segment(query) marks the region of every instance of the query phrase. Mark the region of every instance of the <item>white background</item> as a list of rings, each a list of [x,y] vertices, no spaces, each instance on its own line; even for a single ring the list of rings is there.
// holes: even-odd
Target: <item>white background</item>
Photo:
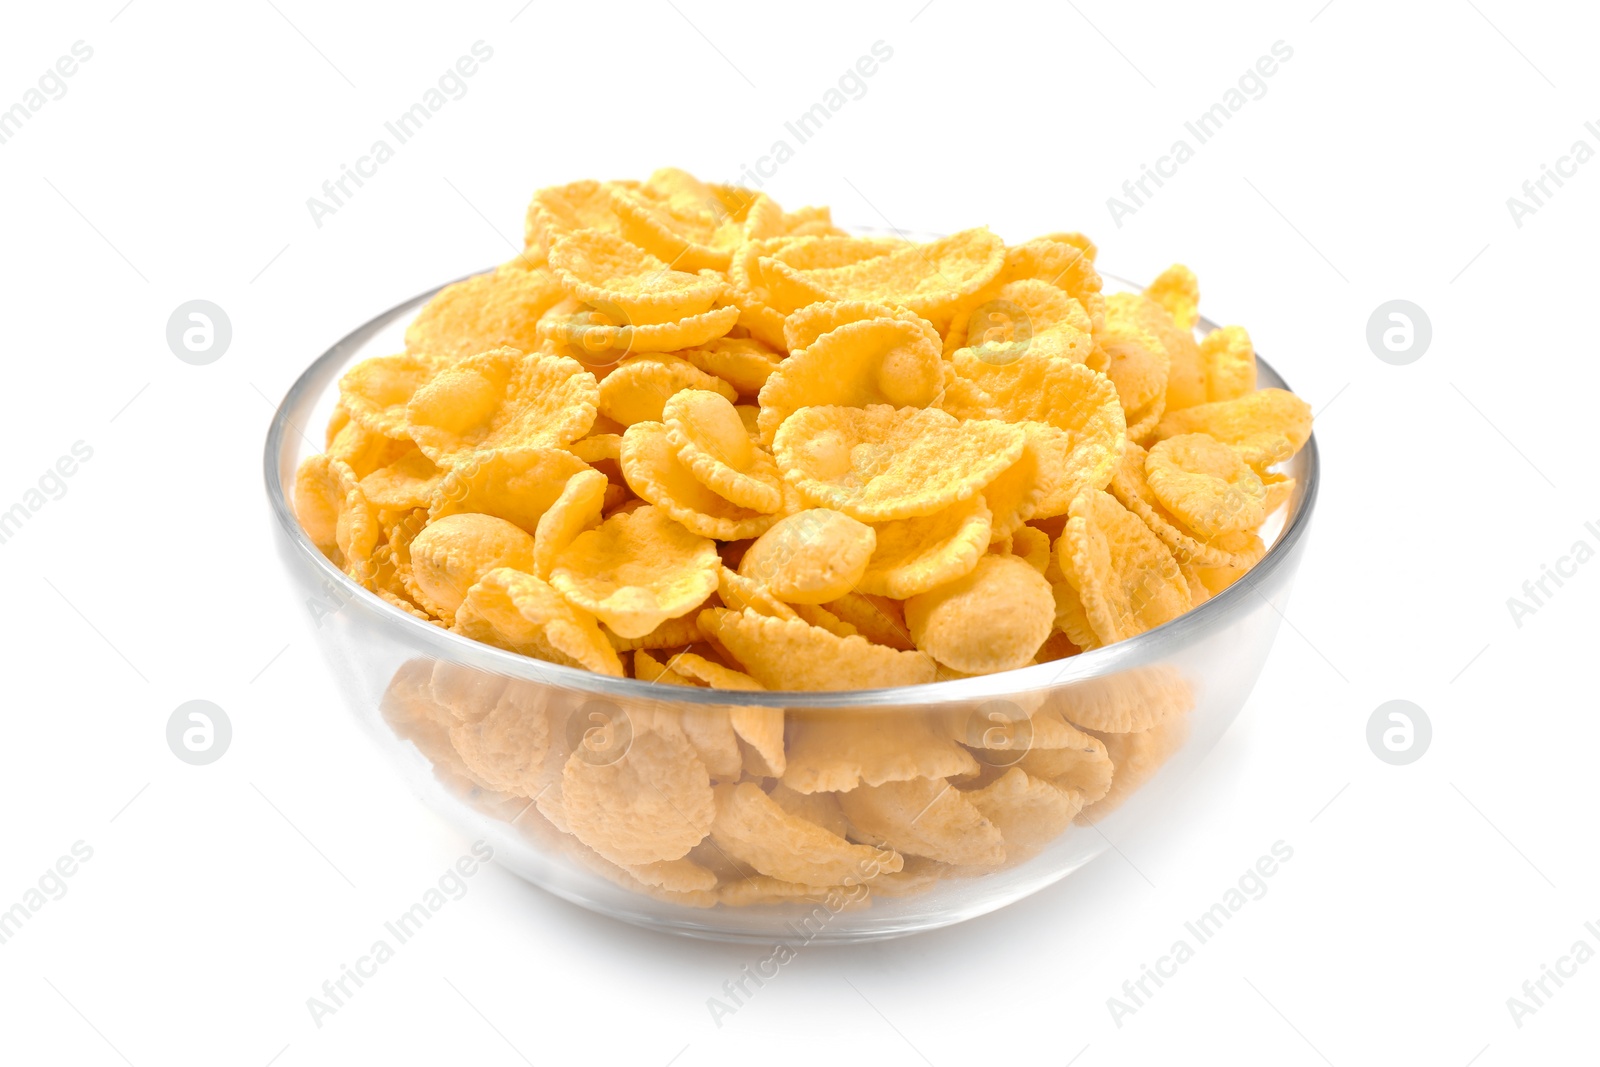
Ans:
[[[1597,160],[1516,226],[1505,202],[1600,119],[1593,9],[1502,0],[1201,5],[852,3],[776,7],[675,0],[617,9],[540,0],[448,5],[103,0],[11,9],[0,42],[0,108],[14,103],[79,39],[94,55],[0,151],[5,329],[0,511],[18,501],[77,440],[94,455],[0,552],[8,612],[0,908],[14,903],[80,839],[94,855],[0,952],[0,1060],[89,1064],[574,1063],[967,1063],[990,1057],[1088,1065],[1206,1059],[1277,1064],[1496,1064],[1592,1061],[1600,960],[1587,964],[1518,1028],[1505,1003],[1597,923],[1595,617],[1600,561],[1587,564],[1518,627],[1505,602],[1580,539],[1600,548],[1594,441]],[[406,296],[510,256],[536,186],[682,165],[709,179],[736,178],[880,39],[894,55],[765,188],[787,207],[830,202],[841,222],[947,231],[986,222],[1008,239],[1079,228],[1100,242],[1103,270],[1142,280],[1179,259],[1198,271],[1209,316],[1249,327],[1260,350],[1314,406],[1326,475],[1310,548],[1275,652],[1241,717],[1169,816],[1062,884],[997,914],[940,932],[856,950],[810,948],[719,1029],[705,1001],[764,950],[675,940],[593,917],[491,868],[319,1030],[304,1004],[470,844],[414,802],[357,731],[279,574],[258,470],[271,409],[304,365],[346,331]],[[1295,852],[1255,900],[1138,1012],[1115,1025],[1106,1004],[1279,839]],[[319,229],[305,203],[481,39],[494,55],[427,127]],[[1105,204],[1280,39],[1294,56],[1145,206],[1116,226]],[[177,704],[199,697],[227,710],[235,738],[220,763],[191,768],[167,751],[164,724]],[[233,321],[232,348],[209,367],[180,363],[163,337],[171,310],[194,297],[217,302]],[[1392,768],[1367,750],[1367,717],[1392,698],[1415,700],[1433,720],[1433,746],[1418,763]],[[1432,318],[1432,347],[1408,367],[1381,363],[1364,341],[1368,315],[1391,298],[1414,300]]]

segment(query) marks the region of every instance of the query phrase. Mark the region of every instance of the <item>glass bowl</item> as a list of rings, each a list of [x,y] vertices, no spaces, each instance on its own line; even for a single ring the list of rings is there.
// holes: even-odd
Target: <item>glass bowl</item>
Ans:
[[[826,692],[739,692],[648,683],[559,666],[478,643],[408,615],[360,587],[312,545],[290,506],[294,474],[302,458],[317,451],[344,369],[363,358],[402,351],[404,327],[435,290],[406,301],[354,330],[314,362],[291,387],[272,421],[265,445],[265,479],[284,567],[351,710],[420,798],[471,838],[487,841],[497,862],[559,897],[627,922],[687,936],[767,943],[859,942],[900,936],[984,915],[1056,882],[1107,851],[1112,839],[1160,813],[1177,786],[1196,770],[1241,709],[1273,643],[1306,542],[1318,484],[1316,439],[1280,468],[1297,480],[1291,499],[1260,533],[1270,548],[1245,577],[1173,622],[1112,646],[1008,672],[908,687]],[[787,742],[788,771],[816,787],[851,780],[893,783],[922,768],[958,775],[956,796],[903,784],[844,796],[785,792],[786,810],[850,836],[860,847],[811,867],[797,842],[760,865],[787,878],[759,874],[747,852],[707,836],[680,861],[644,862],[705,835],[712,771],[691,782],[662,760],[689,735],[695,750],[727,778],[763,762],[774,728]],[[993,829],[972,825],[968,787],[983,787],[1042,758],[1085,798],[1103,790],[1110,770],[1109,792],[1076,814],[1058,804],[1008,806],[1000,860]],[[1146,726],[1137,733],[1100,732],[1063,744],[1061,724]],[[567,831],[576,817],[589,840],[604,839],[613,859],[603,858]],[[1258,384],[1288,388],[1273,368],[1258,359]],[[1139,288],[1106,276],[1106,292]],[[887,840],[900,844],[903,856],[873,847]]]

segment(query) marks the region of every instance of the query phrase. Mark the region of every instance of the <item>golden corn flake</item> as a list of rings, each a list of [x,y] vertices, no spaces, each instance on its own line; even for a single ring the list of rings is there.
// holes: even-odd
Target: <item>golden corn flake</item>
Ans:
[[[1193,689],[1177,669],[1167,664],[1133,669],[1086,680],[1053,697],[1052,706],[1070,721],[1085,729],[1105,733],[1124,733],[1148,730],[1194,707]]]
[[[1253,345],[1247,332],[1241,326],[1225,326],[1208,334],[1200,344],[1200,353],[1205,372],[1207,401],[1212,402],[1235,399],[1256,391],[1256,363]]]
[[[1037,747],[1030,749],[1016,766],[1031,776],[1047,781],[1058,788],[1081,796],[1083,805],[1092,804],[1105,796],[1113,781],[1114,767],[1107,753],[1107,746],[1099,737],[1068,727],[1070,735],[1066,742],[1049,748]]]
[[[593,231],[579,231],[557,240],[550,249],[550,265],[568,295],[591,305],[619,310],[629,323],[639,326],[673,322],[709,311],[726,288],[721,276],[711,272],[699,275],[669,268],[667,264],[620,237]]]
[[[1142,331],[1157,340],[1167,356],[1168,370],[1164,409],[1170,411],[1203,403],[1207,400],[1205,367],[1192,328],[1178,326],[1169,312],[1149,296],[1138,294],[1115,294],[1107,300],[1107,329],[1115,325],[1124,332]]]
[[[882,318],[846,323],[818,337],[809,347],[795,352],[778,366],[761,390],[759,424],[763,441],[770,442],[784,420],[801,407],[827,405],[862,407],[887,404],[897,407],[925,407],[939,397],[943,382],[943,362],[939,346],[923,325],[897,318]]]
[[[1078,648],[1085,651],[1100,647],[1103,643],[1090,624],[1082,603],[1075,588],[1064,577],[1058,581],[1052,582],[1051,587],[1055,605],[1054,627]]]
[[[1168,547],[1136,516],[1124,508],[1114,497],[1102,491],[1087,491],[1074,502],[1058,550],[1061,567],[1081,599],[1089,623],[1102,642],[1109,643],[1137,635],[1178,617],[1192,606],[1188,588]]]
[[[776,521],[777,516],[738,506],[701,483],[679,458],[671,443],[667,428],[659,422],[639,422],[629,427],[623,438],[620,456],[621,472],[633,491],[694,533],[704,537],[733,540],[758,536]]]
[[[672,395],[662,410],[669,441],[682,464],[705,486],[735,505],[766,513],[778,512],[784,504],[783,480],[771,456],[755,447],[734,405],[721,393],[689,388]]]
[[[451,729],[449,738],[471,773],[491,790],[531,798],[542,788],[538,772],[550,745],[549,724],[538,689],[525,683],[516,682],[506,688],[487,715],[474,721],[461,723]]]
[[[790,814],[757,785],[748,783],[720,786],[715,790],[717,811],[711,830],[713,840],[733,858],[764,874],[786,881],[811,885],[849,885],[869,880],[863,873],[893,872],[901,869],[902,857],[867,845],[857,845],[807,819]]]
[[[733,387],[740,396],[752,397],[756,396],[783,356],[755,338],[720,337],[702,345],[678,350],[676,354],[706,373],[718,377]]]
[[[1110,359],[1106,373],[1116,387],[1124,410],[1130,438],[1140,439],[1146,436],[1155,426],[1165,409],[1170,367],[1170,355],[1158,335],[1115,313],[1120,304],[1114,296],[1109,303],[1106,330],[1096,339]]]
[[[858,592],[851,592],[825,605],[829,611],[874,643],[905,651],[913,650],[915,645],[906,626],[900,601],[888,597]]]
[[[332,556],[337,549],[337,524],[350,492],[358,486],[357,479],[348,464],[323,453],[306,458],[298,469],[294,491],[294,506],[297,517],[312,542],[326,555]]]
[[[1049,568],[1052,552],[1052,543],[1048,534],[1038,528],[1026,525],[1017,529],[1012,536],[1012,543],[1009,550],[1011,554],[1025,561],[1043,576]]]
[[[1265,489],[1259,476],[1246,464],[1237,451],[1204,434],[1183,434],[1160,441],[1151,448],[1145,463],[1146,480],[1159,502],[1204,541],[1228,533],[1254,529],[1264,520]]]
[[[1085,804],[1081,793],[1061,789],[1045,780],[1031,776],[1019,767],[1010,767],[1001,777],[981,788],[964,792],[963,796],[985,817],[997,827],[1008,848],[1033,849],[1043,846],[1067,830]]]
[[[757,539],[744,554],[737,573],[763,586],[777,598],[789,604],[821,604],[838,598],[859,585],[877,544],[874,528],[839,512],[821,508],[804,510],[781,519]]]
[[[360,485],[368,500],[378,509],[390,511],[407,511],[420,507],[428,507],[438,486],[446,474],[418,449],[413,447],[389,464],[375,470],[361,479]]]
[[[620,224],[613,209],[609,190],[612,186],[637,184],[582,180],[563,185],[544,188],[536,192],[529,206],[525,225],[527,245],[547,254],[550,245],[561,236],[580,230],[620,233]]]
[[[755,613],[785,619],[799,618],[794,609],[780,600],[762,585],[724,566],[719,571],[718,594],[726,606],[736,611],[748,609]]]
[[[565,346],[588,365],[608,365],[630,354],[666,353],[706,344],[727,334],[739,319],[739,308],[731,306],[716,308],[665,323],[651,324],[633,324],[619,308],[590,306],[574,300],[553,307],[538,323],[539,340]]]
[[[370,430],[352,419],[341,426],[326,449],[326,454],[347,464],[358,479],[362,478],[400,458],[411,449],[406,440],[388,437]]]
[[[793,353],[807,348],[824,335],[839,327],[850,323],[878,319],[899,319],[916,326],[923,331],[930,342],[937,346],[941,344],[939,334],[927,321],[906,308],[874,301],[821,301],[801,308],[788,315],[784,321],[784,335],[787,351]]]
[[[990,513],[983,493],[927,516],[876,524],[876,548],[855,586],[862,592],[901,600],[957,580],[972,571],[992,540]]]
[[[1000,829],[961,792],[944,781],[926,777],[863,787],[841,795],[840,804],[855,830],[864,838],[906,854],[925,857],[960,866],[989,867],[1004,863],[1007,854]]]
[[[408,351],[402,354],[369,358],[355,365],[341,377],[339,384],[341,405],[351,418],[372,432],[391,438],[408,439],[406,406],[416,391],[428,382],[450,362],[449,358]]]
[[[1263,515],[1269,516],[1285,505],[1291,499],[1297,479],[1287,475],[1270,471],[1260,474],[1264,489]]]
[[[627,514],[613,515],[597,528],[580,534],[556,557],[549,582],[572,603],[599,618],[610,629],[624,638],[644,636],[666,619],[679,617],[696,608],[716,589],[720,560],[711,540],[692,534],[658,508],[646,506]]]
[[[1178,561],[1201,567],[1249,567],[1259,560],[1264,552],[1264,545],[1252,531],[1223,534],[1208,541],[1202,540],[1161,504],[1150,487],[1146,478],[1147,452],[1135,443],[1130,442],[1108,489],[1123,506],[1139,517],[1167,546]]]
[[[559,494],[538,518],[534,533],[534,551],[532,573],[547,580],[557,558],[579,534],[600,524],[608,481],[599,471],[585,469],[574,472],[561,485]]]
[[[600,412],[625,427],[640,422],[661,422],[665,403],[680,391],[689,389],[710,391],[721,395],[731,404],[737,397],[736,391],[724,381],[700,370],[686,360],[674,355],[653,354],[630,357],[620,364],[599,383],[598,402]]]
[[[620,677],[624,674],[620,660],[591,615],[572,606],[542,579],[505,567],[485,574],[470,590],[455,614],[452,631],[475,640],[534,658]]]
[[[938,778],[976,774],[980,768],[977,761],[926,715],[901,715],[890,730],[861,708],[792,715],[787,769],[783,774],[783,784],[798,793],[840,793],[867,786],[924,777]]]
[[[1048,581],[1029,564],[1011,555],[983,555],[969,574],[930,591],[908,598],[905,603],[906,622],[918,647],[940,662],[965,673],[976,674],[1014,669],[1027,664],[1052,630],[1056,608]]]
[[[1179,329],[1192,330],[1198,319],[1199,290],[1197,278],[1189,268],[1181,264],[1175,264],[1161,273],[1144,291],[1144,295],[1162,306]]]
[[[781,619],[746,610],[708,609],[699,616],[702,631],[729,651],[751,677],[770,689],[805,690],[836,690],[919,684],[933,679],[933,661],[925,655],[875,645],[860,636],[841,637],[801,619]]]
[[[537,323],[547,310],[566,296],[558,282],[548,271],[506,266],[446,287],[430,300],[405,332],[407,351],[450,362],[504,346],[530,352],[538,347]]]
[[[530,573],[533,569],[534,539],[525,530],[506,520],[485,514],[466,513],[448,516],[429,523],[409,545],[409,556],[413,575],[428,604],[440,609],[439,613],[447,617],[459,607],[471,587],[490,571],[504,567]]]
[[[417,391],[408,404],[407,414],[410,436],[435,464],[448,465],[467,453],[494,448],[553,446],[559,447],[584,436],[594,421],[599,390],[593,376],[570,358],[540,354],[526,355],[513,348],[497,348],[455,363]]]
[[[681,859],[709,833],[716,811],[708,772],[682,734],[636,731],[625,755],[613,762],[590,760],[579,750],[568,759],[562,777],[562,794],[571,833],[610,862],[629,866]]]
[[[543,514],[555,503],[568,479],[590,468],[580,459],[567,450],[548,447],[510,447],[466,454],[439,482],[429,504],[431,521],[462,513],[479,513],[505,519],[533,535]]]
[[[1022,429],[996,420],[961,421],[938,409],[897,408],[878,405],[862,408],[829,406],[804,408],[789,417],[777,431],[773,452],[789,481],[813,504],[838,510],[866,523],[929,515],[975,495],[1020,457],[1025,440]]]
[[[1311,431],[1311,408],[1302,399],[1287,391],[1275,388],[1266,388],[1234,399],[1202,404],[1167,414],[1156,427],[1155,437],[1157,441],[1182,434],[1204,433],[1236,449],[1251,467],[1262,470],[1292,457],[1309,439]]]

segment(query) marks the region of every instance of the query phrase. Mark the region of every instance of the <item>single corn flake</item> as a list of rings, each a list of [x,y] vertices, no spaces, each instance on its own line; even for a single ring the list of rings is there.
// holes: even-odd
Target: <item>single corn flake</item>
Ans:
[[[672,445],[667,428],[660,422],[638,422],[629,427],[623,438],[620,454],[621,471],[629,486],[639,497],[660,509],[695,534],[726,541],[757,537],[776,521],[777,516],[738,506],[701,483],[681,460]]]
[[[920,326],[931,343],[941,345],[939,334],[930,323],[906,308],[880,302],[868,301],[823,301],[800,308],[788,315],[784,321],[784,335],[787,351],[793,353],[807,348],[824,335],[841,326],[855,322],[879,319],[900,319]]]
[[[750,676],[771,690],[837,690],[921,684],[933,679],[933,660],[919,653],[901,651],[873,644],[861,636],[841,637],[801,619],[780,619],[747,610],[708,609],[699,615],[702,631],[729,651]]]
[[[720,337],[703,345],[682,349],[674,353],[708,374],[714,375],[734,387],[740,396],[749,397],[756,396],[783,356],[753,337]]]
[[[803,408],[785,420],[775,436],[774,454],[787,479],[814,505],[832,508],[864,522],[878,522],[929,515],[974,496],[1020,458],[1026,437],[1020,428],[995,420],[960,421],[943,410],[876,406],[861,408],[829,406]]]
[[[738,397],[736,391],[725,382],[700,370],[686,360],[674,355],[654,354],[628,357],[600,382],[598,393],[599,412],[626,427],[641,422],[660,422],[666,402],[682,390],[704,390],[719,394],[731,403]]]
[[[733,858],[764,874],[791,882],[813,885],[855,884],[866,880],[864,870],[892,872],[902,869],[901,857],[892,853],[886,855],[872,846],[854,844],[809,820],[790,814],[753,783],[721,786],[716,789],[717,813],[711,829],[712,839]]]
[[[682,464],[705,486],[734,505],[765,513],[775,513],[783,507],[783,479],[770,455],[755,447],[734,405],[718,392],[690,388],[672,395],[662,410],[669,441]]]
[[[541,518],[556,501],[567,479],[590,468],[570,451],[551,447],[511,447],[471,453],[461,458],[440,480],[429,503],[431,521],[462,513],[479,513],[505,519],[533,535]]]
[[[709,311],[724,291],[725,283],[718,274],[696,274],[669,268],[668,264],[620,237],[596,231],[578,231],[557,240],[550,248],[550,265],[568,295],[594,306],[618,309],[630,324],[639,326],[669,323]]]
[[[940,347],[924,323],[900,318],[881,318],[845,323],[824,334],[780,363],[761,389],[759,424],[764,442],[770,442],[784,420],[801,407],[831,405],[860,408],[875,405],[921,408],[937,400],[943,386],[943,365]]]
[[[991,518],[984,494],[980,494],[928,516],[886,522],[876,525],[876,549],[856,585],[860,591],[901,600],[949,584],[971,572],[991,541]]]
[[[790,604],[821,604],[838,598],[859,585],[877,543],[874,528],[836,511],[815,507],[781,518],[746,550],[737,573],[763,586],[779,599]]]
[[[685,736],[672,732],[636,731],[626,753],[614,762],[592,761],[578,750],[567,761],[562,778],[562,796],[571,833],[612,863],[630,866],[682,859],[709,832],[717,810],[708,773]]]
[[[1206,397],[1209,402],[1231,400],[1256,391],[1256,365],[1254,347],[1247,332],[1242,326],[1230,325],[1212,331],[1200,342],[1200,352],[1206,378]]]
[[[1198,282],[1192,270],[1181,264],[1174,264],[1159,275],[1144,289],[1144,295],[1162,306],[1180,329],[1191,330],[1197,322],[1199,297]]]
[[[351,418],[372,432],[391,438],[408,439],[406,407],[412,395],[452,361],[448,358],[415,352],[369,358],[358,363],[342,376],[339,383],[341,403]]]
[[[450,362],[505,346],[529,352],[539,345],[535,326],[540,318],[565,295],[558,281],[546,270],[525,270],[509,265],[445,287],[423,308],[405,332],[407,351]]]
[[[613,515],[596,528],[580,534],[555,558],[549,581],[568,601],[599,618],[608,628],[623,638],[643,637],[667,619],[680,617],[698,607],[716,588],[720,562],[713,542],[690,532],[658,509],[646,505],[630,513]]]
[[[558,496],[538,518],[534,533],[535,540],[532,573],[547,580],[557,558],[579,534],[600,524],[608,481],[598,470],[586,469],[573,473],[563,482]]]
[[[1006,555],[983,555],[969,574],[930,591],[906,599],[906,622],[918,647],[940,662],[970,675],[1013,669],[1027,664],[1052,630],[1056,608],[1048,581],[1025,561]]]
[[[1006,858],[1005,842],[999,829],[963,793],[941,779],[919,778],[908,781],[863,787],[841,795],[840,804],[855,830],[864,838],[905,854],[921,856],[960,866],[990,867],[1002,864]]]
[[[525,530],[506,520],[485,514],[462,513],[432,521],[409,545],[409,555],[413,576],[429,604],[437,607],[443,617],[449,618],[461,604],[471,587],[490,571],[504,567],[530,573],[533,567],[534,540]]]
[[[509,567],[488,572],[472,587],[456,612],[452,630],[472,639],[538,659],[618,677],[625,675],[619,659],[591,615],[572,606],[543,580]]]
[[[1035,849],[1048,843],[1067,830],[1085,804],[1081,793],[1061,789],[1045,780],[1032,777],[1019,767],[1010,767],[1001,777],[981,788],[964,792],[965,798],[997,827],[1008,849]]]
[[[1199,567],[1250,567],[1259,561],[1265,550],[1264,545],[1253,532],[1245,531],[1224,534],[1208,541],[1200,538],[1162,505],[1148,484],[1146,470],[1148,453],[1131,440],[1108,489],[1121,504],[1140,518],[1164,543],[1179,562]]]
[[[1113,496],[1102,491],[1086,491],[1073,503],[1058,549],[1060,565],[1080,598],[1089,623],[1102,642],[1108,644],[1150,630],[1183,614],[1192,605],[1188,589],[1169,548],[1136,516],[1123,507]]]
[[[900,601],[884,596],[852,591],[824,606],[837,617],[851,625],[862,635],[874,643],[905,651],[915,650],[915,645],[906,626]]]
[[[1155,437],[1158,441],[1182,434],[1204,433],[1236,449],[1250,466],[1260,471],[1292,457],[1310,439],[1312,412],[1304,400],[1282,389],[1267,388],[1229,400],[1210,402],[1167,414],[1156,427]]]
[[[978,762],[926,714],[897,715],[893,724],[861,709],[791,713],[791,737],[782,784],[799,793],[842,793],[862,787],[915,779],[973,775],[980,770]]]
[[[375,507],[388,511],[408,511],[412,509],[428,507],[439,484],[446,474],[414,446],[392,462],[371,472],[360,480],[362,490]]]
[[[1152,492],[1163,506],[1201,538],[1208,541],[1227,533],[1254,529],[1264,520],[1265,487],[1256,472],[1245,463],[1239,452],[1205,434],[1181,434],[1158,442],[1150,449],[1145,466],[1146,478]]]
[[[410,434],[424,453],[443,467],[470,452],[507,447],[561,446],[585,436],[594,421],[599,390],[593,376],[572,359],[544,354],[525,355],[513,348],[497,348],[454,363],[415,393],[406,408]]]

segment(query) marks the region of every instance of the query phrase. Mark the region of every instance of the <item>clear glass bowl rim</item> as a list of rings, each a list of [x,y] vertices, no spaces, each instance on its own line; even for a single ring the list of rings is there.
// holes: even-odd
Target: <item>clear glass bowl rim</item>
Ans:
[[[429,299],[443,287],[482,272],[474,272],[397,303],[345,335],[300,374],[275,411],[265,440],[264,475],[271,511],[298,556],[345,595],[342,599],[371,613],[401,641],[441,659],[602,698],[694,705],[723,704],[801,709],[926,707],[1053,688],[1159,662],[1254,594],[1253,586],[1286,564],[1309,527],[1319,489],[1320,461],[1314,432],[1301,452],[1304,476],[1298,493],[1299,503],[1276,542],[1244,578],[1177,619],[1132,638],[1069,658],[992,674],[917,685],[854,690],[798,691],[730,691],[662,685],[605,675],[527,657],[486,645],[427,623],[383,601],[350,578],[312,544],[294,514],[280,467],[287,435],[297,431],[289,416],[302,405],[308,407],[325,391],[352,349],[407,308]],[[1289,389],[1287,382],[1258,354],[1257,367]],[[1144,287],[1102,271],[1102,277],[1137,291]],[[1218,325],[1202,315],[1197,324],[1210,331]]]

